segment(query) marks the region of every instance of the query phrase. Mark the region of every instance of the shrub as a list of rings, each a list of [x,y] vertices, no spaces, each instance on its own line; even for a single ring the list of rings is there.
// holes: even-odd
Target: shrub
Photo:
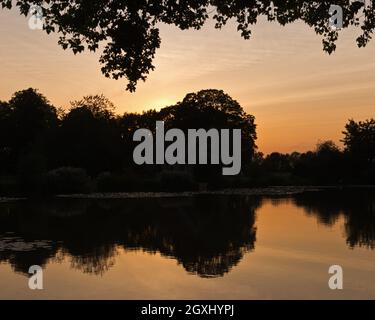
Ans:
[[[135,187],[135,181],[134,177],[130,174],[129,175],[123,174],[116,174],[108,172],[104,172],[99,174],[96,180],[97,191],[102,192],[125,192],[134,191]]]
[[[47,184],[49,193],[58,194],[86,193],[92,189],[91,180],[84,169],[68,167],[63,167],[47,172]]]
[[[19,183],[17,177],[11,176],[0,176],[0,196],[11,196],[20,195],[20,189]]]
[[[143,176],[145,175],[139,175],[133,172],[117,173],[113,173],[105,172],[100,174],[99,174],[96,180],[97,191],[102,192],[154,192],[161,191],[160,178],[155,175]]]
[[[192,177],[189,173],[177,171],[165,171],[160,174],[160,184],[162,191],[176,192],[183,191],[192,191],[197,189],[198,187],[196,183],[194,182]]]
[[[19,189],[21,193],[32,195],[41,193],[45,187],[46,159],[42,154],[35,152],[23,154],[18,163],[17,173],[17,177]]]

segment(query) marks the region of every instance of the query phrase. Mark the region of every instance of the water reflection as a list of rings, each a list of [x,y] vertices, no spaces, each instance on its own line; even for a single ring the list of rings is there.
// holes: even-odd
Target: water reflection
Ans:
[[[350,248],[361,247],[365,247],[371,249],[375,248],[375,195],[373,190],[362,189],[354,191],[330,191],[315,193],[306,193],[298,195],[294,197],[294,204],[304,209],[307,214],[316,216],[319,223],[329,226],[333,226],[342,215],[345,220],[345,235],[347,244]]]
[[[256,226],[256,213],[262,204],[262,199],[258,197],[228,196],[202,197],[136,200],[57,200],[46,202],[20,202],[0,204],[0,261],[11,265],[14,271],[26,275],[31,265],[45,266],[49,263],[69,259],[71,267],[88,274],[103,275],[116,264],[116,258],[120,250],[140,250],[150,253],[159,253],[163,256],[174,259],[188,272],[203,277],[220,277],[227,273],[240,262],[246,253],[252,251],[255,247],[257,231]],[[373,191],[347,192],[342,191],[338,192],[327,191],[300,194],[291,198],[271,199],[275,207],[287,202],[303,209],[306,214],[317,219],[320,224],[331,227],[343,216],[345,222],[344,235],[349,248],[362,247],[369,249],[375,249],[375,218],[374,213],[375,199]]]
[[[230,271],[242,258],[245,253],[252,250],[256,239],[255,212],[260,204],[260,199],[244,197],[196,197],[192,198],[182,198],[139,200],[60,200],[47,203],[27,202],[0,204],[0,262],[8,262],[15,271],[26,275],[30,266],[35,264],[43,266],[53,261],[69,257],[72,267],[86,273],[102,275],[114,265],[119,248],[127,250],[141,250],[151,253],[160,253],[164,256],[176,259],[188,272],[203,277],[219,277]]]

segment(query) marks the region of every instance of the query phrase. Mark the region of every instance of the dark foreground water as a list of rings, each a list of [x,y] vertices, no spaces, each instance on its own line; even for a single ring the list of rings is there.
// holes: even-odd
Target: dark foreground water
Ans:
[[[274,198],[235,196],[210,196],[162,199],[118,200],[56,200],[52,201],[0,203],[0,299],[262,299],[284,299],[297,298],[308,299],[375,298],[375,196],[371,191],[337,192],[309,192],[292,197]],[[344,271],[344,290],[334,292],[328,288],[328,270],[331,265],[340,265]],[[33,291],[28,288],[29,268],[33,265],[43,266],[44,291]]]

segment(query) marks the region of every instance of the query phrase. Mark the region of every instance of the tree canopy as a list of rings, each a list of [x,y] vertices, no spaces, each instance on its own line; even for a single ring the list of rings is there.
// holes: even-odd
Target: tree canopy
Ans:
[[[345,136],[343,140],[346,148],[346,151],[353,155],[353,157],[357,159],[360,164],[364,165],[373,163],[375,160],[375,119],[372,118],[367,120],[357,122],[351,119],[346,125],[343,133]]]
[[[264,156],[257,151],[256,142],[257,136],[254,116],[246,113],[237,101],[221,90],[211,89],[187,94],[183,100],[173,105],[158,110],[151,110],[141,113],[116,114],[112,103],[102,95],[87,96],[71,103],[71,108],[59,117],[55,107],[38,91],[30,88],[15,93],[8,102],[0,102],[0,193],[10,194],[14,192],[85,192],[95,190],[115,192],[122,191],[179,191],[194,190],[199,183],[208,183],[210,188],[243,187],[262,185],[274,185],[375,184],[375,120],[371,119],[356,122],[351,120],[346,124],[343,141],[345,146],[343,150],[330,141],[324,141],[318,144],[315,150],[299,153],[284,154],[276,152]],[[178,128],[185,132],[190,129],[242,129],[242,174],[232,180],[222,177],[222,165],[163,166],[155,165],[139,166],[134,163],[133,152],[137,144],[133,139],[134,133],[137,129],[144,128],[155,132],[156,121],[164,121],[166,129]]]
[[[127,90],[134,91],[139,80],[145,81],[149,72],[155,69],[153,62],[156,51],[160,46],[161,40],[158,27],[160,23],[171,24],[183,30],[188,29],[200,29],[210,18],[214,19],[216,28],[221,28],[231,19],[236,20],[237,28],[243,38],[248,39],[252,36],[250,26],[256,24],[261,16],[265,16],[269,20],[284,25],[297,21],[301,21],[314,29],[316,33],[323,37],[323,50],[331,54],[336,48],[336,41],[338,37],[338,30],[332,29],[329,22],[331,5],[338,5],[342,7],[344,16],[343,23],[343,28],[353,25],[362,29],[362,34],[356,39],[358,47],[364,47],[372,37],[372,33],[375,27],[375,13],[371,6],[365,8],[365,1],[337,0],[333,1],[269,0],[166,0],[157,1],[141,0],[114,0],[110,1],[94,0],[18,0],[15,5],[19,8],[20,13],[26,16],[34,4],[42,8],[44,22],[43,27],[47,33],[56,33],[60,35],[58,43],[65,49],[70,48],[75,54],[87,50],[96,51],[102,42],[104,47],[100,60],[102,73],[107,77],[118,79],[124,77],[128,80]],[[0,0],[2,8],[12,9],[12,0]],[[375,0],[371,0],[372,6],[375,6]],[[365,19],[358,19],[362,15]]]

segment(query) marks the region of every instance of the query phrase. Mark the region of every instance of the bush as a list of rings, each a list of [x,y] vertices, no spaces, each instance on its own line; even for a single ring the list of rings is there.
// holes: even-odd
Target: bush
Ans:
[[[14,196],[19,195],[21,194],[21,190],[17,177],[13,176],[0,176],[0,196]]]
[[[165,171],[160,174],[160,186],[163,192],[164,191],[174,192],[185,191],[192,191],[197,190],[198,186],[197,185],[193,180],[192,176],[189,173],[176,171]]]
[[[45,186],[46,161],[45,157],[41,154],[36,152],[29,153],[23,154],[19,161],[17,169],[17,176],[19,191],[24,194],[33,195],[42,193]]]
[[[116,174],[108,172],[104,172],[99,174],[96,180],[97,191],[102,192],[124,192],[135,191],[136,187],[136,180],[132,174]]]
[[[47,172],[47,180],[48,192],[54,194],[65,194],[82,193],[86,193],[90,192],[92,188],[91,181],[85,170],[78,168],[67,167],[63,167]]]
[[[117,173],[113,173],[105,172],[100,174],[99,174],[96,180],[97,191],[100,192],[157,192],[162,190],[160,179],[157,175],[148,175],[150,176],[139,175],[133,172]]]

